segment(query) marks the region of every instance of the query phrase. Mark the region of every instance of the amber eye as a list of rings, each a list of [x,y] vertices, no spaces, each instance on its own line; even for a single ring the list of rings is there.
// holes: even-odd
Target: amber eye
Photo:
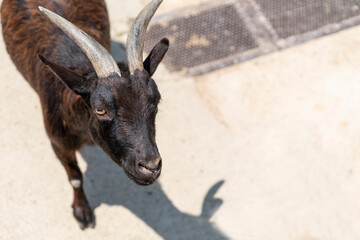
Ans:
[[[105,115],[106,113],[106,111],[102,109],[95,109],[95,112],[99,115]]]

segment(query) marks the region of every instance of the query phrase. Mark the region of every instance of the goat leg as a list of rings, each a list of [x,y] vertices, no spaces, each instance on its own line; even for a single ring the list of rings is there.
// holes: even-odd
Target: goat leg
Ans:
[[[86,198],[83,188],[83,180],[81,171],[78,166],[74,150],[68,150],[62,149],[53,144],[52,145],[55,153],[61,162],[65,169],[67,173],[69,181],[73,188],[74,192],[74,199],[72,207],[73,207],[73,214],[75,218],[79,223],[81,229],[84,229],[90,226],[92,229],[95,225],[95,220],[91,209]]]

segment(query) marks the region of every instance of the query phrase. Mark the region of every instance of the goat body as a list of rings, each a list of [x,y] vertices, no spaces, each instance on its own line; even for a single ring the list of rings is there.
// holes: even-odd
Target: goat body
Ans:
[[[75,218],[79,221],[82,229],[93,224],[93,216],[82,187],[82,175],[76,161],[75,152],[85,144],[93,142],[100,146],[116,163],[123,167],[127,175],[137,183],[144,185],[150,184],[160,175],[161,159],[155,143],[155,129],[154,122],[160,96],[155,83],[151,77],[168,49],[168,41],[164,39],[158,43],[140,68],[130,62],[138,60],[129,59],[129,66],[119,63],[120,70],[116,70],[105,76],[100,75],[92,60],[74,39],[66,34],[44,16],[37,7],[41,6],[65,18],[88,34],[108,51],[110,50],[110,38],[108,14],[104,0],[55,0],[51,1],[43,0],[3,0],[1,8],[1,19],[3,36],[8,53],[19,71],[29,83],[39,96],[43,113],[45,127],[55,153],[65,168],[70,182],[74,189],[74,199],[73,206]],[[156,3],[156,9],[162,0],[154,0],[150,5]],[[135,57],[142,61],[142,56],[136,53]]]
[[[78,149],[85,142],[90,142],[90,137],[87,130],[87,111],[81,97],[77,95],[58,79],[36,56],[40,54],[49,59],[53,59],[58,64],[73,70],[84,76],[94,74],[94,70],[86,56],[74,42],[59,29],[44,17],[38,9],[40,5],[62,15],[89,34],[110,51],[110,40],[108,15],[104,1],[94,0],[51,1],[37,0],[28,1],[22,0],[4,0],[1,9],[1,19],[3,35],[7,50],[18,70],[30,84],[38,94],[41,102],[46,130],[53,144],[65,144],[67,149]]]

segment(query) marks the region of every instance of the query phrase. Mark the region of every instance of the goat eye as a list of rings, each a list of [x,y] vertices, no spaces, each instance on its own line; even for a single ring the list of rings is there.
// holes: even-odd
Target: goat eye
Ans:
[[[102,109],[95,109],[95,112],[99,115],[105,115],[106,113],[106,111]]]

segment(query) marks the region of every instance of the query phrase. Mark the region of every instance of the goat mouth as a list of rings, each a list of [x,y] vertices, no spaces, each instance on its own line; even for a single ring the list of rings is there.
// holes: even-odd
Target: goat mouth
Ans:
[[[155,182],[155,180],[151,181],[152,180],[143,180],[136,177],[128,172],[124,169],[127,176],[137,184],[140,185],[145,186],[150,185]]]
[[[123,159],[119,160],[121,161],[114,161],[118,166],[122,167],[127,176],[133,181],[137,184],[140,185],[144,186],[151,185],[155,180],[154,181],[148,180],[143,180],[134,176],[133,174],[129,173],[126,169],[123,164]]]

